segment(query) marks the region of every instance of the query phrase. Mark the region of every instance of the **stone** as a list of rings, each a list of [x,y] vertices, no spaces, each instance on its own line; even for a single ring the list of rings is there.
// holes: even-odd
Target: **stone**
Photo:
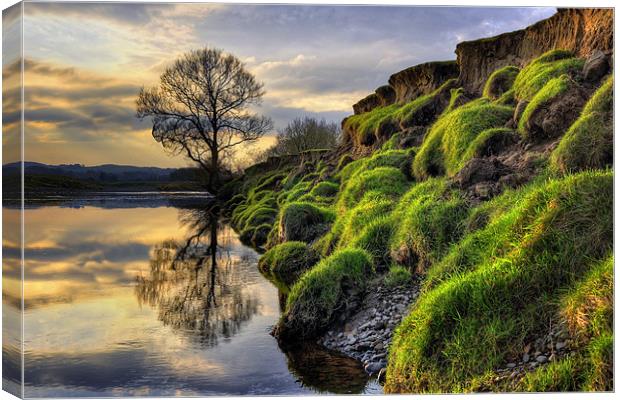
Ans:
[[[526,353],[527,354],[524,354],[522,359],[524,363],[525,363],[529,362],[530,358],[530,355]]]
[[[566,342],[562,341],[563,342],[557,342],[555,346],[556,350],[561,350],[565,348],[566,346]]]
[[[546,356],[542,355],[541,355],[536,358],[536,360],[537,362],[542,364],[543,363],[547,362],[548,360]]]
[[[585,80],[592,82],[597,82],[610,71],[610,64],[606,55],[601,50],[595,50],[587,59],[584,65],[582,72],[584,76]]]
[[[509,363],[505,365],[507,366],[505,367],[512,369],[510,368],[515,368],[516,366],[516,364],[514,363]]]
[[[383,367],[384,369],[384,363],[380,362],[371,362],[367,364],[366,363],[365,370],[366,372],[371,375],[378,373]]]

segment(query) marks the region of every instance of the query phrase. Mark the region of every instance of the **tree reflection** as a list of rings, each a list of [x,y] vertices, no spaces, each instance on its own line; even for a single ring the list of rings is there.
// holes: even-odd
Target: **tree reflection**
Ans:
[[[155,246],[151,252],[149,276],[137,276],[136,294],[140,304],[147,304],[157,309],[159,319],[166,325],[183,332],[204,346],[215,346],[220,338],[228,338],[236,334],[245,322],[250,320],[257,312],[259,304],[257,296],[247,287],[251,279],[242,267],[248,264],[248,260],[231,253],[231,235],[225,233],[228,228],[220,226],[218,209],[185,209],[180,211],[179,219],[188,229],[189,234],[183,241],[167,240]]]

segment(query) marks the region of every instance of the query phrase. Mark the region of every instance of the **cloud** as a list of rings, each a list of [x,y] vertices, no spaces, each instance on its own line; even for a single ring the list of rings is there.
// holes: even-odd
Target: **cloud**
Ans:
[[[183,165],[184,159],[167,159],[158,145],[150,138],[148,123],[140,123],[133,117],[134,99],[139,87],[155,85],[162,70],[184,51],[203,46],[219,47],[239,57],[265,86],[266,94],[263,104],[258,110],[276,121],[276,126],[283,126],[292,118],[303,115],[316,115],[336,122],[351,111],[351,105],[386,82],[391,74],[413,65],[429,61],[453,59],[456,43],[522,28],[555,12],[553,8],[409,7],[279,5],[261,5],[78,3],[26,3],[26,101],[33,110],[29,126],[30,154],[45,155],[45,149],[36,145],[58,144],[48,159],[66,156],[70,162],[91,163],[102,158],[93,152],[110,151],[110,162],[133,163],[137,153],[145,160],[156,160],[167,165]],[[82,143],[73,151],[59,146],[74,142]],[[6,122],[17,122],[18,115],[10,113]],[[5,65],[3,75],[16,70]],[[82,146],[86,142],[92,143],[92,150]]]

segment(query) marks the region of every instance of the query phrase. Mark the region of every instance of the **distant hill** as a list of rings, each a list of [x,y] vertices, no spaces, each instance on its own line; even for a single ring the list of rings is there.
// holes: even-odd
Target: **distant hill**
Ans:
[[[203,190],[201,172],[194,168],[166,168],[108,164],[93,166],[86,166],[78,164],[70,164],[52,165],[36,162],[24,161],[25,187],[27,192],[54,192],[70,190],[75,191],[120,190],[118,191],[137,190]],[[19,162],[2,165],[3,185],[3,193],[19,192],[19,178],[21,167]]]

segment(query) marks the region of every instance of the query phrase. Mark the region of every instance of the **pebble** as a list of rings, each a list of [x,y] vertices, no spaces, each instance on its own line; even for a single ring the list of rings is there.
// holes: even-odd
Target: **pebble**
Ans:
[[[508,368],[512,368],[516,367],[516,364],[514,363],[510,363],[506,364],[507,369]]]
[[[418,295],[415,287],[396,289],[384,288],[380,286],[371,292],[362,304],[356,315],[348,319],[344,327],[338,327],[326,333],[318,342],[327,348],[341,352],[346,355],[361,361],[365,366],[365,370],[370,374],[376,374],[382,368],[386,367],[387,350],[390,344],[394,330],[406,313],[411,303]]]
[[[546,356],[542,355],[541,355],[537,357],[536,360],[539,363],[544,363],[548,361],[546,360],[548,360]]]

